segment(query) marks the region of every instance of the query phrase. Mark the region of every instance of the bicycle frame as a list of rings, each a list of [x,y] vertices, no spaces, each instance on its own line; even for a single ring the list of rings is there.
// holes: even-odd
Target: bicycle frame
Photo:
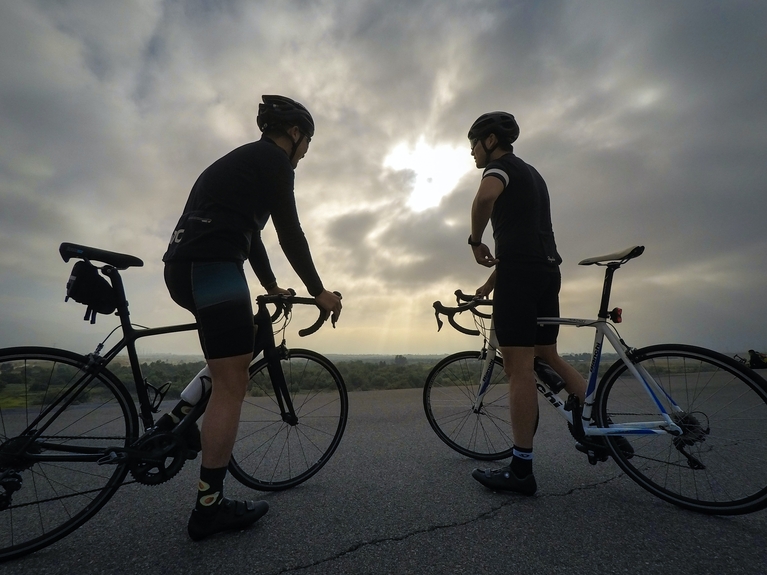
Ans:
[[[195,330],[198,323],[192,323],[150,328],[136,328],[131,322],[123,283],[118,271],[113,266],[105,266],[104,273],[112,282],[113,287],[120,296],[117,310],[123,337],[102,356],[103,342],[97,345],[96,350],[88,355],[89,362],[82,376],[48,406],[30,423],[22,434],[29,438],[23,449],[39,438],[60,413],[68,407],[80,391],[84,388],[126,348],[139,404],[139,415],[145,431],[154,426],[152,402],[149,397],[148,384],[144,380],[136,347],[136,341],[143,338]],[[284,392],[286,388],[285,378],[279,363],[284,351],[283,346],[277,346],[271,329],[260,329],[258,335],[257,350],[262,350],[269,363],[268,369],[282,417],[286,423],[296,424],[297,417],[289,394]],[[85,446],[71,447],[65,445],[45,443],[46,448],[50,451],[66,452],[70,455],[53,456],[49,455],[39,456],[46,461],[99,461],[106,456],[103,448],[89,448]],[[172,433],[181,434],[201,416],[207,404],[209,391],[202,398],[174,429]],[[259,303],[259,309],[254,319],[257,325],[271,327],[272,322],[265,304]],[[126,452],[125,448],[115,448],[112,452]],[[254,353],[253,361],[257,359],[259,353]],[[37,459],[36,455],[30,455],[30,459]]]
[[[624,349],[629,349],[605,318],[596,319],[552,318],[542,317],[538,319],[538,325],[556,325],[594,328],[595,332],[587,384],[585,403],[582,409],[580,420],[574,419],[572,410],[567,402],[540,382],[536,380],[536,388],[557,411],[565,419],[578,431],[582,430],[584,435],[588,436],[664,434],[681,435],[683,430],[675,423],[659,398],[663,397],[669,402],[674,411],[683,411],[676,403],[644,368],[633,363]],[[605,337],[629,371],[642,386],[659,410],[664,420],[657,421],[635,422],[603,428],[589,426],[596,397],[599,377],[598,373]],[[481,381],[479,391],[475,400],[474,410],[479,411],[491,380],[499,347],[494,328],[494,322],[491,318],[489,334],[486,338],[486,342]]]

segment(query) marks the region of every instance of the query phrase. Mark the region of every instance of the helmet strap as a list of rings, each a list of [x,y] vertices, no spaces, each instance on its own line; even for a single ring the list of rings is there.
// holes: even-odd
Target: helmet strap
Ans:
[[[499,146],[498,142],[491,148],[486,148],[485,141],[490,134],[484,138],[480,138],[480,142],[484,151],[486,155],[486,161],[489,162],[490,160],[490,156]]]
[[[292,143],[292,147],[290,155],[290,161],[292,162],[297,152],[298,148],[302,142],[305,137],[304,133],[299,131],[300,137],[294,142],[291,136],[287,130],[285,133]]]

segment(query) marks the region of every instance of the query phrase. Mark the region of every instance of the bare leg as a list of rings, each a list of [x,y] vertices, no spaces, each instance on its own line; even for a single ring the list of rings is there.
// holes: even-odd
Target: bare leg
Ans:
[[[586,382],[577,370],[559,356],[556,344],[551,345],[539,345],[535,346],[535,355],[539,357],[555,371],[565,381],[565,388],[568,393],[577,395],[582,405],[585,400],[585,394],[587,386]]]
[[[248,369],[252,354],[248,353],[239,356],[209,360],[208,365],[211,371],[212,387],[211,394],[205,413],[202,426],[202,463],[195,507],[190,518],[187,529],[191,539],[198,541],[218,532],[245,528],[251,525],[266,513],[270,506],[264,501],[233,501],[224,497],[224,482],[233,446],[236,439],[242,403],[247,389]]]
[[[208,363],[212,378],[212,390],[209,402],[206,408],[201,430],[202,442],[202,466],[209,468],[222,468],[228,465],[237,433],[242,403],[246,392],[248,380],[248,367],[253,355],[249,353],[243,355],[218,359],[211,359]]]
[[[504,370],[509,380],[510,398],[510,410],[512,431],[515,446],[527,449],[532,449],[538,413],[538,402],[533,369],[534,363],[534,347],[501,347]]]
[[[473,478],[490,489],[516,492],[530,496],[536,493],[537,484],[532,471],[532,462],[533,440],[537,426],[538,412],[538,402],[534,374],[534,347],[501,347],[504,369],[509,380],[511,424],[514,442],[514,453],[509,466],[493,470],[475,469],[472,473]]]

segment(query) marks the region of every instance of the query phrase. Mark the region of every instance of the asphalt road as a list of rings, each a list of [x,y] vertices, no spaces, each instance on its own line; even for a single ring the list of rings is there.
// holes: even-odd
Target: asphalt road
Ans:
[[[185,527],[196,486],[197,461],[189,462],[175,479],[159,487],[125,486],[96,517],[69,537],[28,557],[0,565],[0,574],[239,574],[277,575],[404,574],[586,573],[763,574],[767,572],[767,510],[744,517],[710,517],[682,510],[655,498],[625,477],[612,461],[593,466],[573,448],[567,429],[553,410],[542,407],[535,466],[540,492],[533,498],[492,493],[469,477],[476,463],[449,450],[430,429],[421,407],[421,390],[351,393],[349,422],[341,446],[327,466],[305,484],[283,493],[255,493],[228,479],[227,496],[264,498],[272,505],[269,514],[248,531],[221,535],[196,544],[187,538]]]

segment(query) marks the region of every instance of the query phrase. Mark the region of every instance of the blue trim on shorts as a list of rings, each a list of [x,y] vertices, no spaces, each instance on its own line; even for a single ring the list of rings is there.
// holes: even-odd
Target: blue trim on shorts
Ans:
[[[247,283],[241,265],[234,262],[193,262],[192,267],[192,292],[196,308],[200,310],[211,306],[233,301],[244,300],[249,301],[250,295]]]

